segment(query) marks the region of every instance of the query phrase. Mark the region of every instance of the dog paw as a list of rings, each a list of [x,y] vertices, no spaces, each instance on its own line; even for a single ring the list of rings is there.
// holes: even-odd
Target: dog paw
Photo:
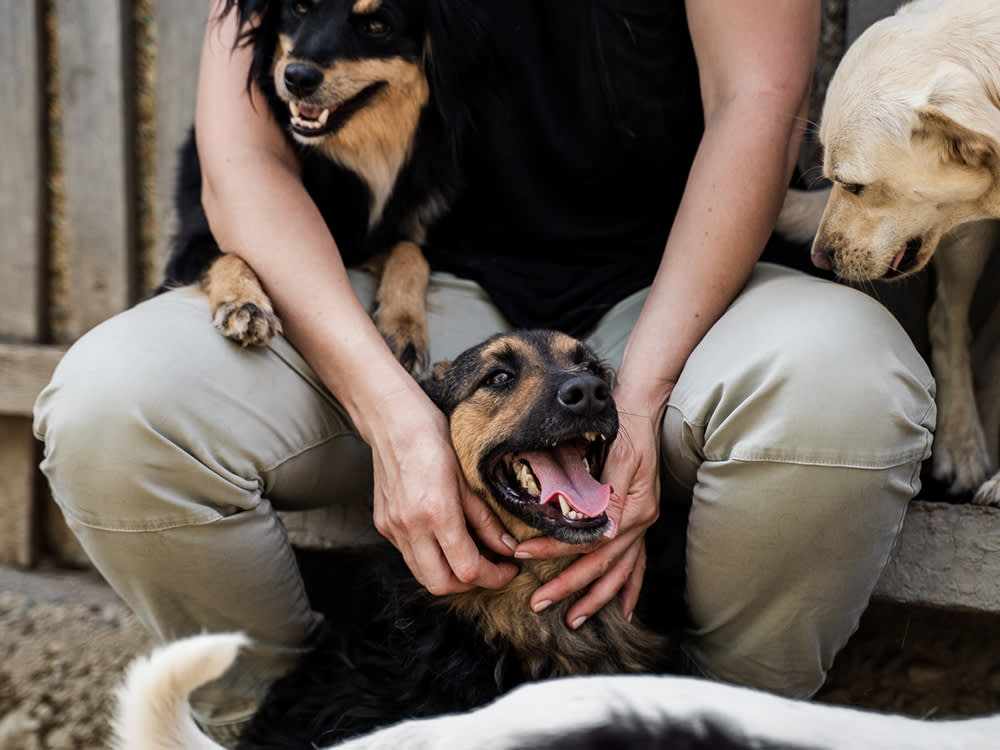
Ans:
[[[229,339],[245,347],[260,346],[266,345],[276,335],[280,334],[282,330],[280,321],[273,311],[262,308],[251,302],[236,302],[227,301],[218,303],[213,313],[213,323],[218,330]]]
[[[932,466],[934,478],[949,485],[948,493],[953,494],[961,494],[973,491],[985,481],[991,472],[991,464],[987,450],[985,436],[978,422],[956,426],[943,425],[938,431],[932,454]]]
[[[396,358],[415,379],[419,380],[427,373],[430,363],[429,335],[425,323],[415,320],[409,315],[394,316],[381,314],[377,311],[374,317],[377,328]]]
[[[1000,473],[998,473],[981,485],[975,494],[972,501],[975,504],[979,505],[1000,507]]]

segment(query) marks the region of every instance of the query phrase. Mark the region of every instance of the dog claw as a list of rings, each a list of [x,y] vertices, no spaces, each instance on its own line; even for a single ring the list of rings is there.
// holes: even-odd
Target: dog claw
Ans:
[[[1000,472],[981,485],[974,496],[972,502],[978,505],[1000,507]]]
[[[274,336],[283,332],[279,318],[272,312],[262,309],[256,304],[249,302],[239,303],[226,301],[218,304],[213,312],[213,324],[226,337],[244,347],[253,347],[266,345]]]
[[[374,315],[376,326],[397,360],[418,381],[427,374],[430,364],[429,337],[425,325],[415,322],[408,315],[400,318],[385,314],[383,308],[379,308]]]
[[[400,364],[418,381],[426,374],[429,366],[429,353],[427,347],[422,346],[411,340],[398,338],[391,336],[384,336],[389,347]]]

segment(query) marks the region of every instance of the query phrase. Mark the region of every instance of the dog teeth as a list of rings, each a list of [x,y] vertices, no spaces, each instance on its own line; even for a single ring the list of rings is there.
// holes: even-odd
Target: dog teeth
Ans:
[[[567,500],[561,493],[558,496],[560,506],[563,516],[571,520],[576,520],[578,521],[590,518],[584,514],[572,509]]]
[[[292,123],[297,127],[306,129],[319,130],[325,127],[328,121],[331,112],[333,108],[325,108],[321,110],[318,116],[314,118],[304,117],[298,104],[293,101],[288,103]]]
[[[516,478],[521,486],[526,492],[533,497],[540,497],[540,489],[536,479],[528,463],[519,458],[515,458],[512,463],[512,467]]]
[[[582,461],[583,465],[585,469],[589,474],[591,470],[589,462],[587,458],[583,456]]]
[[[588,442],[595,442],[599,435],[595,432],[588,432],[583,435],[584,439]]]

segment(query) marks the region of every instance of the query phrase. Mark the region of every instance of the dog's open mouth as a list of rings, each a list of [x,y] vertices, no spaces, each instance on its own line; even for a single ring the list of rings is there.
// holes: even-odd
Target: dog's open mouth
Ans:
[[[911,239],[898,251],[886,273],[886,277],[895,277],[905,275],[914,269],[918,263],[919,259],[919,252],[922,246],[923,242],[922,238],[918,236]]]
[[[606,461],[611,441],[602,434],[587,433],[579,437],[559,442],[552,447],[504,452],[495,460],[491,474],[494,492],[509,511],[530,525],[558,538],[566,536],[555,532],[560,529],[585,532],[603,530],[608,522],[606,511],[613,488],[598,481]]]
[[[324,107],[315,105],[302,101],[288,101],[290,116],[290,128],[297,135],[304,138],[316,138],[324,136],[337,130],[354,114],[365,107],[372,98],[385,84],[380,80],[365,87],[355,95],[338,104]]]

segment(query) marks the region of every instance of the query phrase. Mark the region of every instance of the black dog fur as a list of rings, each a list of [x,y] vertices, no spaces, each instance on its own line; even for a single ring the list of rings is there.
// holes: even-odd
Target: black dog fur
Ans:
[[[364,38],[352,28],[353,18],[345,13],[357,0],[331,0],[312,4],[281,0],[227,0],[226,12],[236,12],[242,24],[257,18],[257,25],[245,33],[241,41],[252,46],[253,58],[247,85],[258,84],[273,115],[284,128],[300,159],[303,182],[336,239],[345,265],[357,265],[407,238],[409,226],[419,214],[432,216],[451,204],[461,189],[460,155],[468,122],[468,104],[475,89],[470,83],[482,75],[488,59],[486,42],[474,7],[466,0],[383,0],[377,13],[393,30],[382,39]],[[381,215],[370,225],[369,206],[373,189],[360,174],[328,158],[316,148],[298,143],[291,136],[289,107],[277,94],[271,68],[280,35],[296,35],[296,47],[320,65],[336,59],[358,60],[399,58],[422,69],[429,86],[429,99],[420,116],[411,154],[400,169]],[[180,152],[175,198],[179,226],[159,291],[196,282],[221,251],[211,234],[201,201],[201,172],[193,131]],[[309,5],[306,15],[296,14],[295,7]]]
[[[626,620],[614,602],[597,613],[577,632],[565,626],[565,613],[571,601],[561,602],[538,614],[531,613],[527,600],[534,588],[566,567],[572,559],[523,561],[521,573],[505,589],[435,597],[417,583],[394,548],[386,545],[367,549],[299,553],[300,566],[313,607],[327,614],[327,627],[296,669],[274,684],[267,699],[240,739],[238,750],[305,750],[329,745],[404,719],[469,709],[485,703],[525,681],[570,674],[676,671],[677,657],[672,640]],[[548,332],[520,332],[495,337],[472,349],[437,370],[426,390],[452,420],[452,439],[471,487],[484,495],[516,537],[534,533],[504,503],[502,490],[489,483],[493,456],[520,445],[524,450],[595,430],[612,441],[617,430],[617,412],[609,395],[596,412],[581,412],[557,403],[562,384],[583,378],[606,383],[611,374],[586,349],[568,337]],[[481,442],[480,435],[495,429],[496,433]],[[471,443],[462,444],[460,435],[472,435]],[[500,365],[506,378],[495,378]],[[602,533],[597,527],[587,539]],[[662,589],[656,599],[665,604]],[[539,522],[536,531],[551,524]]]

